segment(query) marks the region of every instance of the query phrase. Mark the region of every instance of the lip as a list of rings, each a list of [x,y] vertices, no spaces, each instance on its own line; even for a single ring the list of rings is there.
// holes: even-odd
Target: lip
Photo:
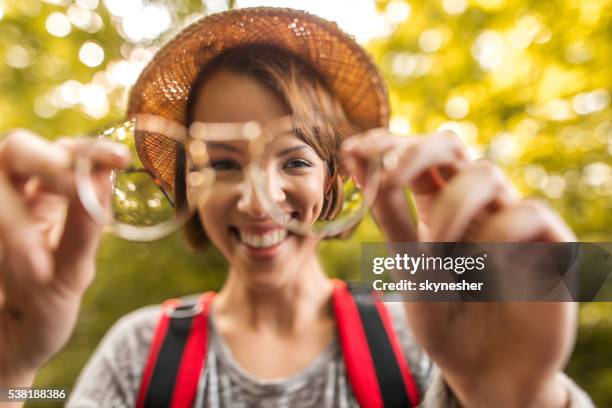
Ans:
[[[232,227],[233,230],[231,234],[232,237],[238,245],[238,246],[249,258],[261,260],[270,260],[278,256],[285,248],[288,240],[292,234],[287,230],[287,236],[281,241],[273,246],[262,248],[253,247],[247,244],[240,239],[240,231],[255,234],[263,234],[278,230],[285,230],[285,229],[276,224],[254,224],[238,227]]]
[[[262,260],[266,259],[269,260],[274,258],[278,256],[282,251],[287,241],[288,237],[284,239],[284,240],[273,246],[265,248],[258,248],[252,247],[246,244],[239,240],[239,245],[249,257]]]

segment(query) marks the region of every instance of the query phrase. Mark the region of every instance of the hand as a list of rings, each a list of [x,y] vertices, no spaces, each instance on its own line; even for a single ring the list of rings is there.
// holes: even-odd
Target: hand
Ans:
[[[347,166],[358,182],[365,182],[362,175],[369,156],[382,157],[387,165],[383,171],[381,185],[371,211],[388,242],[453,242],[458,241],[479,242],[528,242],[543,241],[554,242],[575,241],[575,236],[563,221],[543,203],[531,200],[520,200],[500,170],[490,162],[470,160],[465,148],[453,132],[445,131],[423,138],[392,136],[381,130],[373,130],[359,139],[348,140],[343,147]],[[496,303],[410,302],[405,304],[408,319],[417,340],[441,369],[445,379],[464,406],[560,406],[566,396],[555,381],[555,374],[563,367],[572,349],[576,328],[576,305],[569,303]],[[403,188],[409,188],[414,196],[418,218],[418,226],[410,215]]]
[[[102,228],[93,222],[82,207],[76,193],[72,167],[74,156],[80,152],[88,151],[96,165],[94,180],[103,197],[110,198],[109,172],[114,168],[126,166],[129,160],[127,152],[121,145],[85,139],[67,139],[51,143],[25,130],[16,130],[5,136],[0,142],[0,195],[2,202],[0,209],[0,386],[27,386],[32,383],[36,371],[67,342],[76,321],[81,297],[93,278],[95,269],[94,260]]]

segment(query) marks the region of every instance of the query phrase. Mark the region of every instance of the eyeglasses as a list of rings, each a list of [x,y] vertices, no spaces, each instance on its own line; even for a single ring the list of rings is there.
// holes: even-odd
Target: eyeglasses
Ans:
[[[129,167],[111,171],[110,178],[101,180],[101,169],[97,168],[90,154],[84,153],[77,158],[75,171],[78,194],[84,207],[93,219],[118,236],[132,241],[152,241],[166,237],[182,227],[188,219],[223,187],[254,191],[259,202],[273,221],[298,234],[313,236],[334,236],[351,228],[364,216],[374,199],[378,187],[379,161],[373,159],[366,167],[366,183],[360,188],[344,166],[339,147],[342,140],[361,134],[362,130],[339,118],[317,112],[307,114],[286,116],[265,124],[253,121],[244,123],[210,123],[194,122],[189,128],[157,116],[145,114],[135,115],[128,121],[110,126],[93,135],[102,140],[108,140],[126,146],[132,159]],[[290,183],[293,190],[320,188],[324,201],[315,217],[308,218],[298,202],[295,211],[288,211],[286,203],[278,199],[278,183]],[[325,176],[320,186],[313,186],[313,177],[306,177],[308,171],[297,150],[292,151],[291,165],[279,164],[279,148],[295,148],[296,143],[310,149],[310,157],[323,147],[327,149]],[[156,141],[156,147],[146,151],[141,144]],[[177,172],[176,158],[185,160],[184,167]],[[153,167],[150,155],[159,160]]]

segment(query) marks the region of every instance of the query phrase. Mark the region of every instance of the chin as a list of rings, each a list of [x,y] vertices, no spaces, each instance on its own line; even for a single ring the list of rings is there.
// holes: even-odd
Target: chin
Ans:
[[[266,291],[281,287],[293,279],[304,265],[304,260],[314,255],[318,240],[297,235],[277,224],[269,222],[265,223],[233,224],[228,226],[224,230],[217,229],[218,234],[214,234],[217,239],[213,239],[214,244],[219,248],[232,267],[238,274],[245,284],[252,289]]]
[[[271,290],[281,287],[294,278],[302,264],[301,260],[305,251],[310,251],[306,244],[305,239],[284,229],[280,228],[261,232],[259,235],[234,229],[230,234],[232,238],[231,246],[233,254],[231,264],[239,273],[249,287],[256,290]]]
[[[253,263],[250,262],[246,264],[241,262],[240,265],[235,265],[238,272],[245,284],[251,289],[258,291],[265,291],[274,290],[284,286],[293,279],[298,270],[298,266],[296,261],[290,262],[261,263],[263,262]]]

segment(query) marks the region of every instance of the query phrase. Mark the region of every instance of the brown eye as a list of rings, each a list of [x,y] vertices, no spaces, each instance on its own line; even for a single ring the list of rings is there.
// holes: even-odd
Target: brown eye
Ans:
[[[226,159],[224,160],[213,160],[211,163],[211,167],[216,171],[223,171],[240,170],[241,168],[240,164],[234,160]]]
[[[299,168],[312,167],[312,163],[306,160],[302,159],[291,159],[285,164],[284,168]]]

